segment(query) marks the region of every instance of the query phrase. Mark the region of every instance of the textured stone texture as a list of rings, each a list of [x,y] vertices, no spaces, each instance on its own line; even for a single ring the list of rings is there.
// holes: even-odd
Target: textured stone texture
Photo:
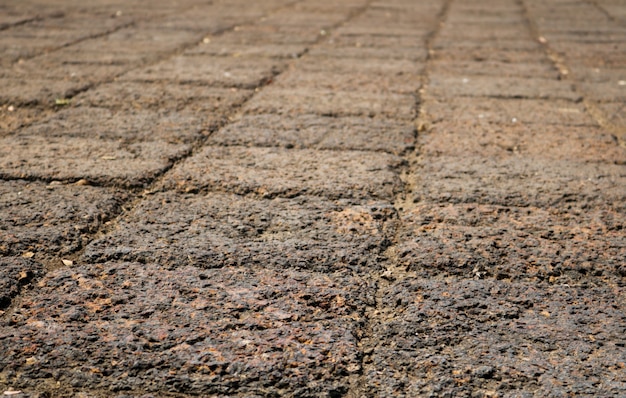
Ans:
[[[225,394],[235,391],[253,395],[280,394],[285,391],[304,396],[345,393],[345,377],[360,370],[356,327],[362,318],[365,304],[371,300],[371,289],[361,280],[346,273],[322,274],[243,268],[204,270],[188,266],[175,272],[152,264],[110,263],[54,271],[39,282],[37,292],[29,293],[0,327],[0,371],[3,378],[10,378],[17,389],[29,386],[36,382],[45,385],[58,381],[75,389],[96,388],[113,393],[126,390],[139,390],[156,393]]]
[[[127,1],[23,0],[0,4],[0,395],[19,398],[282,397],[613,397],[626,395],[624,289],[626,246],[626,160],[624,126],[624,6],[620,0],[341,0],[176,0]]]
[[[443,281],[410,278],[391,285],[381,298],[390,305],[388,319],[374,328],[381,341],[381,348],[373,353],[372,362],[379,372],[367,372],[366,376],[379,394],[386,396],[540,396],[574,394],[612,396],[623,392],[624,349],[623,333],[624,323],[624,288],[590,283],[580,286],[516,283],[448,279]]]
[[[0,256],[22,256],[31,257],[36,260],[51,260],[56,266],[60,266],[62,258],[79,250],[91,239],[89,234],[94,234],[108,221],[114,218],[121,211],[120,206],[128,196],[127,193],[109,189],[79,185],[68,185],[57,183],[48,184],[22,181],[1,181],[0,186]]]
[[[83,257],[85,261],[96,262],[111,260],[140,261],[144,263],[156,263],[173,268],[189,265],[205,268],[214,268],[230,265],[250,266],[255,265],[268,268],[310,269],[324,271],[347,268],[377,267],[392,234],[385,222],[395,217],[395,210],[388,204],[377,202],[357,205],[345,200],[329,201],[313,197],[303,196],[293,199],[268,199],[260,200],[224,194],[199,195],[160,193],[145,200],[110,233],[92,242],[86,249]]]
[[[400,158],[389,154],[352,151],[339,152],[272,148],[207,147],[200,152],[189,158],[171,171],[163,181],[163,188],[187,192],[210,190],[226,191],[241,194],[254,194],[261,197],[293,197],[303,195],[314,195],[331,199],[342,198],[359,200],[378,199],[390,201],[401,188],[400,181],[395,171],[404,161]]]
[[[279,146],[287,148],[311,148],[341,150],[363,150],[382,151],[399,154],[414,148],[415,130],[413,126],[390,119],[377,119],[353,117],[346,117],[338,118],[307,115],[291,117],[269,114],[247,115],[210,136],[209,143],[214,144],[233,146],[241,145],[250,146]]]

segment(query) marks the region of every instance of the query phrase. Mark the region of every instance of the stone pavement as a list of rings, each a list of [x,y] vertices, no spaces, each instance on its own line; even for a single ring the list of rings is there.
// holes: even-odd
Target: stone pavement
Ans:
[[[625,396],[626,390],[626,3],[622,0],[267,0],[256,2],[237,0],[121,1],[25,0],[0,3],[0,394],[17,397],[514,397]]]

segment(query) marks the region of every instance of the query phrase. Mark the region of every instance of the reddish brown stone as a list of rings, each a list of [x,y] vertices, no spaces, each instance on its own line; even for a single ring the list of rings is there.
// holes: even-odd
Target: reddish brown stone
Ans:
[[[15,390],[38,384],[41,391],[51,391],[45,385],[70,388],[75,392],[89,388],[99,388],[115,393],[123,390],[196,394],[257,394],[278,393],[284,389],[310,396],[336,391],[344,394],[349,384],[348,376],[360,370],[357,330],[366,303],[371,302],[372,290],[363,280],[347,273],[321,274],[282,270],[230,268],[209,270],[187,267],[172,271],[153,264],[110,263],[55,271],[39,282],[37,290],[27,294],[0,328],[0,374]]]
[[[50,260],[57,266],[61,266],[62,256],[66,256],[80,250],[106,222],[113,219],[121,210],[121,206],[128,197],[127,193],[114,190],[80,185],[68,185],[57,183],[48,184],[22,181],[1,181],[0,186],[0,256],[23,256],[37,260]]]
[[[391,201],[401,187],[396,171],[403,163],[402,159],[390,154],[353,151],[326,151],[266,148],[220,147],[206,147],[200,152],[180,164],[167,174],[162,185],[169,189],[174,188],[181,192],[212,191],[224,191],[241,194],[252,194],[262,197],[294,197],[302,195],[313,195],[333,199],[342,198],[360,200],[380,199]]]

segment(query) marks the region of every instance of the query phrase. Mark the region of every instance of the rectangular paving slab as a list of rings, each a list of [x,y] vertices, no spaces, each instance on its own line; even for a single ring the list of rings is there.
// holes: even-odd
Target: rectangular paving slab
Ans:
[[[170,168],[174,161],[189,153],[192,145],[181,143],[170,143],[163,141],[135,142],[125,142],[87,137],[48,137],[37,135],[21,135],[0,138],[0,178],[9,179],[32,179],[77,181],[83,179],[97,185],[111,185],[129,187],[140,187],[150,183],[154,178]]]
[[[220,87],[233,87],[253,89],[271,80],[273,76],[281,71],[281,61],[267,58],[247,57],[223,57],[201,56],[178,56],[139,70],[132,71],[120,77],[120,81],[144,81],[148,82],[167,81],[202,84]]]
[[[395,154],[400,154],[412,149],[415,144],[415,128],[409,123],[403,123],[388,119],[349,117],[336,118],[313,115],[307,115],[288,117],[271,114],[263,115],[245,115],[211,135],[208,142],[213,145],[240,146],[282,147],[303,149],[308,148],[342,150],[360,150],[383,151]]]
[[[175,189],[181,192],[212,191],[223,191],[241,194],[251,194],[262,197],[294,197],[302,195],[312,195],[332,199],[345,198],[359,201],[374,200],[393,201],[395,195],[402,187],[396,170],[404,163],[401,158],[389,154],[354,151],[325,151],[270,148],[219,147],[207,147],[178,165],[162,179],[162,186],[168,189]]]
[[[272,87],[291,90],[329,90],[337,92],[345,91],[371,93],[382,95],[387,93],[414,94],[418,91],[422,83],[422,65],[416,64],[411,72],[394,73],[376,72],[368,71],[362,72],[355,70],[349,73],[339,72],[330,74],[323,71],[311,71],[305,72],[297,69],[288,71],[276,78]],[[307,60],[313,60],[309,56]]]
[[[173,143],[191,143],[204,136],[199,118],[184,112],[170,111],[166,109],[160,110],[141,109],[141,106],[135,107],[111,107],[115,109],[97,107],[71,107],[59,112],[50,118],[40,123],[35,124],[19,132],[19,136],[91,138],[95,140],[108,140],[126,143],[153,141],[161,141]],[[139,99],[140,104],[143,99]]]
[[[181,194],[166,192],[156,194],[143,200],[132,213],[121,219],[113,231],[91,243],[84,253],[83,261],[96,262],[115,260],[153,262],[172,268],[191,264],[203,268],[219,268],[227,265],[260,266],[268,268],[310,269],[324,271],[346,268],[378,267],[377,260],[389,243],[389,233],[383,222],[394,217],[395,211],[388,202],[374,202],[358,205],[342,200],[333,202],[310,196],[288,199],[256,199],[227,194]]]
[[[37,105],[54,106],[56,100],[70,97],[83,90],[89,87],[89,83],[84,81],[69,81],[56,79],[26,78],[10,78],[0,77],[0,104],[17,106],[24,105]]]
[[[8,135],[17,129],[31,124],[37,121],[45,119],[51,116],[55,111],[51,109],[43,109],[39,107],[33,106],[22,107],[13,105],[7,105],[3,106],[0,106],[0,136]]]
[[[16,180],[18,181],[0,181],[0,256],[22,256],[35,260],[52,262],[57,266],[62,266],[61,256],[69,255],[81,249],[106,222],[116,217],[121,210],[121,206],[128,198],[128,194],[117,190],[73,184],[50,184]]]
[[[517,122],[501,125],[470,122],[443,122],[436,124],[428,133],[420,135],[420,152],[426,156],[436,155],[453,156],[479,156],[492,159],[507,159],[520,156],[529,157],[540,157],[542,161],[555,160],[574,160],[581,163],[600,163],[626,165],[626,149],[617,145],[617,138],[596,127],[563,127],[555,125],[543,126],[538,124],[526,125]]]
[[[345,46],[328,45],[332,42],[329,40],[328,44],[324,43],[324,45],[311,48],[308,54],[315,57],[342,58],[353,58],[365,60],[376,59],[408,60],[414,62],[425,61],[428,55],[428,52],[425,46],[410,46],[398,48],[372,47],[365,47],[361,45]]]
[[[624,337],[624,289],[613,285],[587,283],[577,286],[450,279],[430,280],[409,278],[393,284],[385,290],[381,299],[386,305],[387,319],[375,327],[377,345],[370,359],[366,359],[365,377],[372,395],[409,397],[424,396],[561,396],[570,395],[593,396],[617,396],[623,391]]]
[[[185,55],[203,55],[231,57],[258,57],[295,59],[301,56],[307,49],[306,45],[302,44],[241,44],[225,43],[219,40],[212,40],[206,37],[201,44],[185,51]]]
[[[396,59],[370,59],[366,63],[358,59],[348,58],[337,58],[315,57],[306,57],[306,61],[298,62],[298,70],[302,72],[312,72],[323,71],[327,73],[331,70],[332,74],[341,73],[377,73],[382,75],[387,74],[397,75],[405,73],[420,73],[420,65],[408,60]]]
[[[349,387],[349,376],[361,371],[357,339],[365,305],[371,301],[372,289],[362,279],[344,272],[322,274],[285,270],[230,268],[203,270],[190,266],[171,271],[154,264],[116,263],[76,267],[50,272],[0,325],[0,377],[15,389],[31,390],[58,395],[76,395],[83,389],[100,389],[112,395],[119,391],[164,393],[209,394],[279,395],[286,390],[305,396],[344,394]]]
[[[412,178],[411,183],[416,185],[412,194],[413,200],[458,203],[472,203],[543,207],[576,202],[581,206],[586,205],[604,204],[623,209],[623,204],[626,199],[626,176],[623,165],[615,165],[584,163],[573,160],[546,160],[540,157],[524,157],[512,156],[506,159],[493,159],[480,156],[467,156],[460,160],[457,156],[443,156],[430,159],[419,164],[419,174]]]
[[[69,57],[75,53],[68,53],[64,51],[43,54],[18,64],[13,67],[7,77],[19,78],[28,81],[28,79],[38,79],[81,82],[92,84],[111,79],[127,70],[129,66],[122,63],[95,62],[89,58],[77,57],[73,59]]]
[[[213,38],[209,37],[212,43],[244,45],[262,46],[269,45],[309,45],[315,43],[318,39],[320,33],[318,29],[303,30],[295,28],[290,28],[283,26],[244,25],[242,26],[236,26],[232,32],[228,32],[221,36]]]
[[[474,41],[455,40],[453,41],[435,41],[431,54],[433,60],[452,61],[466,61],[470,60],[479,61],[493,61],[514,63],[519,62],[527,63],[538,62],[547,62],[548,58],[538,42],[525,40],[490,40],[478,42]]]
[[[587,208],[573,204],[567,209],[472,204],[420,204],[404,213],[399,234],[398,261],[400,265],[420,275],[430,277],[456,275],[516,280],[549,280],[554,283],[577,283],[588,275],[592,275],[617,281],[626,274],[626,268],[622,260],[626,254],[626,238],[622,233],[626,220],[621,210],[602,206]]]
[[[467,75],[452,75],[433,73],[430,77],[429,92],[432,96],[444,98],[452,98],[461,96],[474,97],[510,98],[531,99],[563,99],[577,101],[582,97],[574,91],[572,83],[553,79],[528,78],[493,76]]]
[[[439,61],[435,63],[433,67],[437,70],[437,73],[464,76],[468,75],[475,76],[486,76],[513,77],[532,78],[555,79],[559,78],[559,73],[552,63],[547,60],[535,60],[528,62],[517,62],[484,60],[479,58],[477,61],[475,56],[474,59],[466,60]]]
[[[302,90],[295,88],[268,87],[255,96],[242,109],[247,114],[260,114],[271,113],[285,115],[318,114],[318,115],[339,117],[348,116],[375,117],[385,117],[398,119],[411,120],[415,117],[417,109],[417,102],[416,95],[407,94],[343,91],[335,91],[331,89],[314,89]]]
[[[178,84],[166,82],[160,83],[125,82],[112,82],[88,91],[73,98],[72,103],[76,105],[102,108],[125,109],[153,109],[162,111],[171,110],[179,111],[190,106],[206,117],[210,113],[217,115],[228,113],[239,106],[251,96],[253,92],[249,90],[200,86],[191,84]]]

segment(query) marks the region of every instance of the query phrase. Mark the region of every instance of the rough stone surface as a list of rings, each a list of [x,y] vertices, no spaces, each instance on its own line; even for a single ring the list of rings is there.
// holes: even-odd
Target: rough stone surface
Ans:
[[[410,94],[414,94],[420,88],[422,77],[418,66],[414,66],[415,70],[408,72],[395,73],[362,71],[352,70],[348,72],[335,73],[329,80],[327,73],[320,71],[303,72],[299,71],[289,71],[277,78],[274,86],[286,89],[292,89],[296,88],[303,89],[342,91],[352,91],[370,93],[382,95],[387,93]]]
[[[470,157],[461,161],[455,156],[441,156],[419,165],[420,175],[413,177],[414,188],[412,198],[415,201],[425,200],[438,202],[495,204],[519,206],[534,206],[538,207],[556,205],[568,206],[569,202],[576,202],[583,206],[592,206],[606,203],[621,208],[626,195],[624,165],[588,164],[571,160],[549,160],[538,157],[524,157],[512,155],[499,160],[481,157]],[[433,176],[425,180],[424,175]]]
[[[247,394],[279,395],[286,391],[303,397],[345,393],[345,377],[360,370],[357,342],[357,324],[362,321],[365,304],[371,300],[371,288],[364,282],[348,273],[316,274],[295,271],[240,268],[204,270],[189,266],[175,272],[152,264],[110,263],[101,265],[70,268],[52,272],[39,282],[37,291],[27,295],[0,328],[0,349],[4,354],[0,360],[0,375],[18,390],[36,382],[51,394],[67,394],[89,388],[101,389],[113,394],[128,390],[158,393],[221,394],[237,391]]]
[[[469,398],[626,397],[625,307],[626,250],[625,13],[624,0],[182,0],[120,1],[22,0],[0,2],[0,363],[0,395],[21,398],[249,398],[465,397]]]
[[[372,356],[373,365],[381,371],[365,373],[374,388],[373,394],[388,396],[517,396],[586,395],[615,396],[623,392],[624,349],[624,289],[601,283],[576,286],[447,279],[442,281],[409,278],[391,285],[385,292],[382,299],[389,304],[388,318],[375,328],[382,345]]]
[[[570,101],[523,99],[505,99],[483,98],[458,97],[444,99],[430,98],[420,110],[434,123],[445,121],[476,122],[483,122],[500,124],[512,126],[516,123],[538,124],[542,125],[551,124],[563,126],[592,126],[597,124],[590,115],[586,113],[584,105]]]
[[[87,247],[83,257],[85,261],[96,262],[111,260],[138,261],[145,263],[157,263],[171,268],[192,265],[202,268],[214,268],[230,265],[250,266],[255,265],[268,268],[312,269],[322,271],[346,268],[378,267],[393,231],[389,231],[386,222],[395,218],[395,211],[388,203],[374,201],[363,204],[354,204],[347,200],[331,201],[304,196],[293,199],[251,199],[234,195],[220,194],[199,195],[159,193],[144,201],[109,234],[96,240]]]
[[[406,213],[403,219],[398,248],[399,264],[423,276],[454,275],[469,277],[490,278],[514,280],[543,280],[555,283],[578,283],[588,275],[619,280],[626,274],[626,268],[622,259],[626,256],[626,239],[623,233],[626,220],[621,209],[607,208],[581,208],[575,205],[565,209],[548,209],[471,203],[473,204],[422,204]]]
[[[163,180],[163,187],[167,189],[175,189],[182,192],[190,192],[211,190],[226,191],[241,194],[254,194],[261,197],[294,197],[302,195],[313,195],[333,199],[342,198],[360,200],[377,199],[391,201],[396,193],[402,188],[396,171],[404,161],[400,158],[389,154],[354,151],[339,152],[272,148],[207,147],[200,152],[173,169]]]
[[[253,89],[271,80],[272,77],[280,71],[280,63],[275,60],[252,57],[234,57],[230,58],[220,57],[180,56],[141,70],[130,72],[119,79],[123,81],[144,81],[148,82],[169,81],[175,81],[183,83],[196,83],[220,87],[232,87]]]
[[[284,89],[276,87],[265,90],[245,105],[243,110],[248,114],[256,114],[273,113],[282,115],[315,114],[323,116],[341,117],[346,116],[377,117],[385,117],[408,120],[413,119],[416,113],[416,99],[414,95],[389,93],[383,94],[366,92],[334,91],[329,89],[309,90],[304,91],[293,89]]]
[[[0,139],[0,178],[58,180],[74,182],[84,179],[91,183],[102,185],[118,185],[128,187],[138,187],[146,185],[153,179],[171,166],[173,162],[189,152],[190,144],[157,141],[147,142],[124,142],[81,137],[52,137],[48,138],[36,135],[19,135]]]
[[[1,181],[0,186],[0,256],[24,256],[37,260],[48,259],[60,267],[62,258],[75,252],[90,240],[90,235],[96,232],[108,221],[114,218],[121,211],[120,206],[128,196],[125,192],[81,185],[68,185],[54,182],[49,184],[23,181]]]
[[[250,146],[279,146],[287,148],[311,148],[341,150],[361,150],[384,151],[397,154],[413,149],[415,137],[415,130],[413,126],[390,119],[379,119],[352,117],[344,117],[338,118],[309,115],[290,117],[271,114],[260,115],[247,115],[210,136],[209,143],[214,144],[233,146],[241,145]]]
[[[480,97],[534,99],[565,99],[575,101],[580,100],[580,95],[575,92],[571,83],[549,79],[491,76],[469,75],[453,76],[449,75],[431,75],[430,93],[444,98],[455,97]]]
[[[420,143],[421,152],[426,155],[465,156],[481,156],[493,159],[506,159],[512,156],[539,157],[543,160],[567,161],[572,160],[585,164],[592,163],[601,163],[626,165],[626,150],[616,144],[616,137],[600,129],[588,126],[578,127],[547,126],[535,124],[523,124],[513,120],[506,124],[487,124],[478,119],[479,123],[440,122],[427,133],[421,136]]]
[[[43,276],[43,267],[38,263],[32,260],[26,258],[12,257],[2,257],[0,260],[0,315],[4,315],[5,310],[11,303],[13,298],[19,295],[25,287],[29,285],[33,280]]]
[[[77,105],[84,106],[122,109],[146,109],[179,111],[193,107],[194,111],[200,113],[204,116],[218,115],[237,107],[247,100],[252,94],[250,90],[228,89],[190,85],[183,85],[167,83],[160,84],[125,82],[115,82],[104,85],[80,95],[72,102]]]

